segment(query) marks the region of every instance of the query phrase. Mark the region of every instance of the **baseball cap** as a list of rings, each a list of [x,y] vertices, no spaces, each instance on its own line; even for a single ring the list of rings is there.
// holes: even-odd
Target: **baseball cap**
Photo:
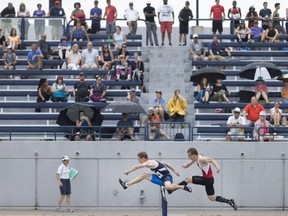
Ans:
[[[151,107],[147,109],[147,113],[154,113],[154,109],[155,108]]]
[[[63,156],[62,159],[62,161],[66,161],[71,159],[67,156]]]
[[[6,48],[8,49],[12,49],[12,46],[10,45]]]
[[[84,72],[80,72],[79,75],[80,76],[85,76],[85,73]]]
[[[262,116],[267,116],[266,112],[265,111],[261,111],[259,115]]]
[[[155,93],[158,93],[162,95],[162,91],[160,90],[156,90]]]
[[[240,113],[241,111],[239,107],[237,107],[232,111],[235,112]]]
[[[61,40],[66,40],[67,42],[67,37],[66,36],[62,36],[60,40],[61,43],[63,41]]]
[[[193,40],[195,38],[199,38],[198,34],[193,34]]]
[[[136,89],[135,88],[131,88],[130,92],[136,92]]]

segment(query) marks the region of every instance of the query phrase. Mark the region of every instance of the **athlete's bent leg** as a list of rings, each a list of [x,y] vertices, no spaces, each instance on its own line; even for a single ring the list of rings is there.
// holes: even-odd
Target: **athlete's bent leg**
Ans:
[[[127,182],[127,185],[128,187],[132,185],[140,182],[145,179],[151,181],[152,175],[148,173],[144,173],[139,176]]]

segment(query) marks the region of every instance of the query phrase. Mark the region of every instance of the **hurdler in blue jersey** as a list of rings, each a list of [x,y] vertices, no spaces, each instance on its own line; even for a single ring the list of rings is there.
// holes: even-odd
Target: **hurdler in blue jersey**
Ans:
[[[138,169],[145,168],[150,168],[154,173],[155,174],[145,173],[144,173],[137,177],[129,181],[123,181],[119,178],[119,183],[121,184],[124,189],[126,189],[132,185],[140,182],[145,179],[150,181],[155,184],[162,186],[164,186],[166,190],[171,191],[177,190],[178,189],[182,189],[186,191],[191,193],[192,189],[186,185],[181,185],[173,184],[173,179],[168,169],[168,168],[174,172],[177,176],[180,176],[179,172],[172,167],[169,163],[157,161],[158,160],[152,160],[148,159],[148,154],[145,152],[140,152],[137,154],[138,158],[138,162],[141,164],[134,166],[123,173],[127,175],[130,173]]]

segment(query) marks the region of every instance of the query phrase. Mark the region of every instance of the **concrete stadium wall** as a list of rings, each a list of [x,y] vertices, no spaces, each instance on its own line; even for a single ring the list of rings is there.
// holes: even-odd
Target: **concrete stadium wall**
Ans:
[[[217,175],[214,168],[216,194],[229,198],[234,198],[239,207],[254,208],[288,208],[288,202],[287,197],[288,193],[288,159],[287,155],[288,150],[287,143],[228,143],[206,142],[202,143],[192,142],[78,142],[41,142],[0,142],[0,208],[13,208],[17,207],[34,208],[47,208],[55,206],[59,195],[59,189],[55,177],[57,168],[61,163],[61,157],[66,154],[71,158],[70,165],[80,171],[79,175],[72,183],[72,207],[101,208],[110,207],[121,208],[159,208],[161,202],[159,187],[147,181],[142,182],[124,191],[118,182],[118,178],[130,179],[141,173],[151,171],[146,169],[136,171],[127,177],[123,174],[125,170],[138,163],[136,157],[137,153],[143,150],[147,151],[150,157],[169,162],[180,171],[181,177],[173,175],[175,183],[179,182],[188,175],[201,175],[201,171],[195,165],[187,169],[180,168],[187,160],[186,152],[189,147],[194,146],[203,154],[216,158],[221,168],[221,172]],[[196,208],[225,208],[229,206],[207,200],[204,187],[191,185],[193,190],[192,194],[182,191],[178,191],[168,196],[169,207]],[[141,190],[144,191],[145,198],[141,201],[140,196]]]

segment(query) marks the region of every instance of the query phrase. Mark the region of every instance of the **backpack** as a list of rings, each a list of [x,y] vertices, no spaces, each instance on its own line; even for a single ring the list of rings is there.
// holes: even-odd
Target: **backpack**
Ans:
[[[174,136],[174,141],[184,141],[185,139],[183,133],[176,133],[175,138]]]

